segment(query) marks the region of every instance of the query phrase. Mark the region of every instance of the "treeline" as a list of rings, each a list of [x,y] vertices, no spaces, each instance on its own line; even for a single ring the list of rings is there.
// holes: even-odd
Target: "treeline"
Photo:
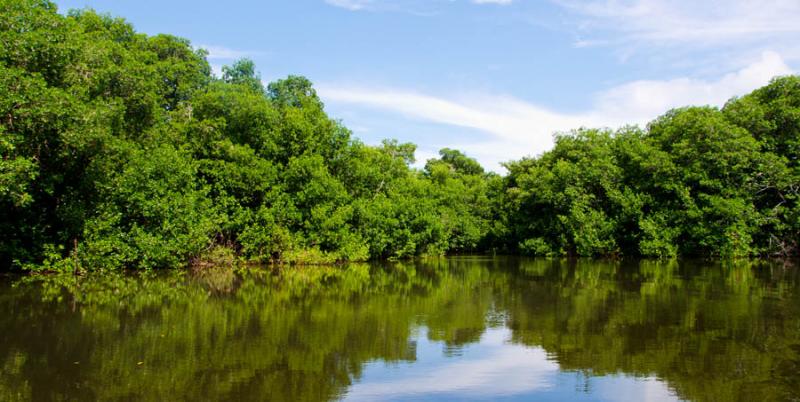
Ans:
[[[784,77],[722,108],[676,109],[643,129],[581,130],[557,137],[556,147],[542,156],[509,163],[506,177],[486,172],[476,161],[455,150],[444,149],[422,169],[413,169],[415,145],[388,140],[379,146],[364,145],[337,121],[330,118],[307,78],[292,76],[264,86],[251,60],[240,60],[214,77],[202,49],[193,49],[187,40],[167,35],[148,36],[137,32],[126,21],[86,10],[59,15],[54,4],[44,0],[0,0],[0,262],[6,267],[41,267],[144,268],[177,267],[222,253],[233,253],[247,260],[316,263],[488,251],[542,255],[740,256],[796,253],[800,222],[797,204],[800,140],[800,79]]]
[[[381,146],[368,146],[353,138],[349,130],[327,116],[309,80],[294,76],[263,86],[252,62],[243,60],[223,69],[222,78],[214,78],[203,50],[194,50],[186,40],[167,35],[149,36],[135,32],[128,22],[86,10],[59,15],[53,3],[41,0],[0,0],[0,154],[0,253],[4,265],[57,267],[78,264],[89,267],[178,267],[221,246],[256,261],[323,262],[431,255],[480,249],[490,221],[489,182],[500,179],[457,151],[443,150],[440,159],[430,160],[422,171],[413,169],[415,145],[386,140]]]
[[[635,255],[652,257],[697,256],[732,257],[797,255],[800,235],[800,159],[800,76],[776,78],[770,84],[743,97],[730,100],[721,110],[713,107],[689,107],[673,110],[651,122],[645,129],[629,127],[615,131],[583,129],[557,136],[554,149],[536,158],[528,158],[506,164],[509,171],[497,205],[502,207],[507,244],[517,246],[522,253],[534,255]]]

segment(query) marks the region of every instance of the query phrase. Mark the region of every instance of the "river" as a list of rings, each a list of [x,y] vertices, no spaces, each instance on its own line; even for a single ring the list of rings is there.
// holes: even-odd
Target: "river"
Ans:
[[[176,400],[357,401],[535,400],[540,401],[737,401],[800,400],[800,270],[790,264],[769,262],[627,261],[560,260],[474,257],[455,257],[408,262],[363,264],[327,267],[287,267],[280,269],[215,267],[196,271],[0,277],[0,401],[99,400],[172,401]]]

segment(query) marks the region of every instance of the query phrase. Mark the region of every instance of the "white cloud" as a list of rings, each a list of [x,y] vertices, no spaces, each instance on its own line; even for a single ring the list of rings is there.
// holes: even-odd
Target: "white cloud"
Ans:
[[[709,0],[705,1],[685,0],[597,0],[593,1],[553,0],[558,4],[588,18],[584,23],[586,28],[605,28],[628,34],[633,39],[651,42],[674,42],[700,44],[726,44],[730,41],[738,39],[751,40],[755,38],[800,34],[800,2],[793,0],[754,1],[750,0]]]
[[[373,4],[373,0],[325,0],[325,4],[326,3],[330,5],[347,9],[352,11],[356,11],[361,10]]]
[[[618,119],[628,118],[628,121],[641,124],[671,108],[687,105],[711,105],[720,106],[733,96],[744,94],[767,83],[773,77],[793,73],[779,54],[772,52],[764,52],[759,59],[738,71],[727,74],[714,81],[686,78],[680,78],[668,80],[641,80],[614,87],[596,96],[596,113]]]
[[[216,77],[222,77],[223,74],[222,69],[223,66],[219,64],[214,63],[210,63],[211,70],[212,74]]]
[[[480,94],[472,94],[459,99],[448,99],[404,90],[350,87],[319,86],[318,91],[325,100],[330,101],[363,105],[378,109],[392,111],[403,115],[408,118],[445,124],[476,129],[504,139],[523,139],[527,137],[532,121],[550,127],[560,126],[563,122],[563,116],[513,98]],[[569,123],[578,124],[577,119]]]
[[[207,60],[209,60],[212,74],[218,77],[222,77],[222,66],[235,60],[247,57],[251,57],[265,54],[261,51],[243,50],[233,49],[221,46],[207,45],[200,45],[195,47],[197,49],[204,49],[208,51]]]
[[[428,15],[432,7],[441,4],[451,3],[456,0],[324,0],[327,4],[353,11],[399,11],[412,12],[413,14]],[[514,0],[470,0],[471,3],[479,5],[489,4],[504,5],[512,4]]]
[[[254,51],[240,50],[228,48],[227,47],[210,45],[199,45],[197,47],[208,51],[207,59],[212,60],[233,60],[255,55],[259,54],[262,52]]]
[[[763,1],[741,0],[615,0],[550,0],[567,11],[566,22],[574,27],[579,38],[575,43],[576,47],[595,46],[619,46],[621,55],[626,58],[637,52],[650,53],[660,60],[671,57],[675,59],[693,59],[697,63],[719,63],[719,54],[725,54],[729,57],[751,57],[769,49],[788,55],[797,53],[797,39],[800,32],[800,0],[775,0]],[[665,48],[676,53],[664,54]]]
[[[727,74],[716,80],[681,78],[666,80],[641,80],[614,87],[594,95],[592,108],[578,113],[562,113],[512,97],[480,93],[466,93],[450,97],[436,96],[403,89],[350,86],[318,86],[318,92],[325,101],[394,113],[404,118],[472,129],[486,134],[485,141],[451,145],[475,157],[490,169],[498,171],[500,162],[540,153],[552,148],[552,134],[580,127],[617,127],[627,124],[644,124],[671,108],[689,105],[711,105],[720,106],[731,97],[744,94],[767,83],[773,76],[789,74],[791,70],[778,53],[766,52],[759,58],[740,70]],[[344,122],[351,125],[359,122]]]
[[[452,2],[454,0],[323,0],[329,5],[356,12],[364,11],[375,12],[396,12],[420,16],[428,16],[437,15],[441,9],[442,5]]]
[[[488,4],[507,5],[512,4],[513,0],[472,0],[472,3],[477,4]]]

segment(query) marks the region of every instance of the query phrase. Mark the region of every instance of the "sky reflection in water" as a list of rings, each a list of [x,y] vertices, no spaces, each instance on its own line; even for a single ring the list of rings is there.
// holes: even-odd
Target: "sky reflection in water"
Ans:
[[[675,401],[679,399],[665,384],[653,378],[639,378],[622,375],[612,375],[593,377],[581,372],[561,372],[557,363],[548,357],[546,351],[539,347],[528,347],[510,342],[511,331],[504,327],[488,329],[481,337],[480,342],[465,347],[455,355],[445,352],[447,346],[442,342],[434,342],[427,339],[427,330],[423,326],[414,337],[417,361],[392,365],[381,361],[367,363],[362,378],[349,388],[342,401],[420,401],[429,400],[450,401],[477,400],[528,401],[532,400],[545,401],[575,400],[584,401]]]

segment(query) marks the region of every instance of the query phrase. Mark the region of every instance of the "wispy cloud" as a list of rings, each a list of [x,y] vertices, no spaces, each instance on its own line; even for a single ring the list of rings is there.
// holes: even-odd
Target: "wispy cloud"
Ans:
[[[246,50],[234,49],[221,46],[209,45],[200,45],[196,48],[201,48],[208,51],[207,59],[212,60],[233,60],[262,54],[264,53],[260,51]]]
[[[436,8],[437,5],[442,5],[454,2],[458,0],[323,0],[329,5],[346,9],[352,11],[402,11],[425,15]],[[507,5],[512,4],[514,0],[469,0],[470,3],[478,5],[485,5],[489,4],[500,5]]]
[[[325,0],[325,3],[334,6],[354,11],[362,10],[374,5],[374,0]]]
[[[228,48],[223,46],[209,45],[200,45],[195,48],[204,49],[208,52],[207,60],[209,60],[211,69],[213,74],[218,77],[222,76],[222,69],[223,65],[238,59],[257,56],[265,54],[263,51],[244,50]]]
[[[550,0],[567,11],[566,22],[572,26],[579,38],[575,43],[576,47],[595,46],[617,46],[624,58],[641,51],[656,53],[662,58],[664,49],[676,50],[676,56],[685,58],[694,51],[694,57],[711,62],[720,52],[748,57],[769,49],[791,58],[797,50],[797,39],[800,34],[800,1],[788,0],[755,1],[749,0],[592,0],[588,1],[570,0]]]
[[[687,105],[711,105],[722,106],[731,96],[741,95],[767,83],[773,77],[793,73],[791,69],[779,54],[770,51],[762,53],[760,57],[737,71],[726,74],[715,80],[694,79],[685,77],[666,80],[640,80],[628,83],[612,88],[597,95],[595,105],[598,112],[604,115],[626,118],[633,122],[642,123],[672,108]]]
[[[715,0],[705,1],[683,0],[634,0],[630,1],[610,0],[579,1],[571,0],[555,0],[556,3],[585,17],[583,24],[584,29],[601,28],[624,34],[627,39],[631,40],[664,43],[689,43],[697,45],[709,44],[727,44],[736,39],[751,41],[760,38],[800,34],[800,2],[793,0],[752,1],[748,0]]]
[[[476,157],[490,169],[499,170],[499,162],[544,152],[552,147],[554,133],[582,127],[617,127],[627,124],[644,124],[671,108],[689,105],[721,105],[731,97],[741,95],[766,83],[775,76],[788,74],[792,71],[778,53],[766,52],[759,58],[740,70],[727,74],[716,80],[681,78],[666,80],[641,80],[614,87],[594,95],[592,107],[580,113],[563,113],[513,97],[481,93],[463,93],[457,96],[443,97],[404,89],[351,86],[321,85],[317,90],[325,101],[393,113],[402,118],[472,129],[486,134],[484,141],[453,145]],[[354,124],[359,122],[344,122]]]
[[[475,4],[488,4],[507,5],[512,4],[513,0],[472,0],[471,2]]]

